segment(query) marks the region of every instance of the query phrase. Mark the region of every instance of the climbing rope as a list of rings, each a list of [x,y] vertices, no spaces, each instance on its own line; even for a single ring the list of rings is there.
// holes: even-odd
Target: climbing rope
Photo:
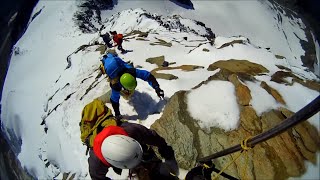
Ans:
[[[210,164],[199,164],[194,168],[191,169],[187,174],[185,178],[185,180],[193,180],[198,178],[208,180],[212,179],[211,175],[213,171],[214,172],[219,173],[220,171],[219,169],[215,168],[215,166],[211,161]],[[227,179],[232,180],[240,180],[236,178],[223,172],[219,175]]]
[[[241,154],[244,150],[245,154],[245,161],[244,172],[244,176],[243,174],[244,179],[248,179],[247,177],[247,173],[246,173],[249,162],[249,159],[248,150],[252,149],[254,147],[251,147],[247,145],[247,141],[251,138],[251,136],[247,138],[241,142],[241,146],[243,150],[242,149]]]
[[[246,156],[246,162],[244,168],[245,168],[244,172],[244,174],[245,172],[244,177],[246,177],[246,172],[246,168],[248,164],[248,150],[252,149],[252,147],[248,146],[247,141],[252,137],[249,137],[245,139],[240,143],[242,149],[240,153],[231,161],[223,168],[220,171],[220,172],[215,175],[216,176],[211,179],[215,180],[218,179],[221,174],[222,173],[232,164],[240,157],[243,153],[244,152]],[[246,178],[244,178],[246,179],[248,178]]]

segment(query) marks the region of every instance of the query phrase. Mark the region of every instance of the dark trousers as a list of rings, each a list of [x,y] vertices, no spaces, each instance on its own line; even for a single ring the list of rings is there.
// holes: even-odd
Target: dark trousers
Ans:
[[[123,39],[122,41],[122,39],[118,42],[120,43],[116,46],[118,46],[117,49],[123,52],[125,51],[122,46]]]
[[[107,42],[105,40],[105,44],[106,48],[112,48],[112,44],[109,42],[111,41]]]

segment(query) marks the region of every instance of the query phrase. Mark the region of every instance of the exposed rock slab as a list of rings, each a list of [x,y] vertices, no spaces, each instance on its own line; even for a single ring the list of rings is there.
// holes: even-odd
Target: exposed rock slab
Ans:
[[[172,43],[170,42],[166,42],[166,41],[159,38],[156,38],[157,41],[149,44],[153,46],[155,45],[159,45],[162,46],[171,47],[172,45]]]
[[[250,105],[241,105],[240,120],[240,125],[237,130],[226,132],[221,129],[213,127],[209,132],[201,129],[197,123],[197,120],[193,119],[189,114],[185,100],[187,92],[183,91],[179,91],[172,96],[164,110],[162,117],[155,122],[151,127],[159,133],[174,148],[176,158],[180,167],[187,169],[193,168],[198,158],[207,156],[237,144],[248,137],[257,135],[279,124],[285,119],[293,114],[289,110],[282,108],[278,110],[273,110],[264,113],[259,117]],[[256,145],[253,149],[248,151],[248,156],[242,155],[234,162],[231,165],[225,172],[235,177],[242,179],[246,178],[251,179],[286,179],[290,177],[296,177],[300,176],[305,172],[306,168],[304,164],[305,159],[315,163],[315,153],[320,150],[319,135],[316,129],[307,122],[304,122],[269,140]],[[238,152],[213,160],[214,163],[218,169],[224,168],[227,164],[238,156]],[[241,84],[235,75],[229,76],[230,81],[234,81],[234,84]]]
[[[235,44],[245,44],[249,41],[248,40],[244,41],[246,40],[233,40],[233,41],[226,43],[217,48],[217,49],[221,49],[229,46],[233,46]]]
[[[153,57],[146,59],[146,62],[148,62],[152,64],[155,64],[159,67],[161,67],[165,59],[165,58],[162,54],[162,56]]]
[[[244,73],[252,75],[256,75],[270,72],[265,67],[259,64],[251,62],[247,60],[239,60],[232,59],[228,60],[221,60],[214,63],[209,66],[208,69],[209,71],[213,71],[219,68],[222,69],[226,69],[230,71],[235,73],[236,72]]]
[[[156,64],[158,67],[152,70],[151,72],[156,78],[170,80],[178,79],[178,77],[172,74],[164,73],[160,73],[156,71],[167,70],[171,70],[180,69],[184,71],[193,71],[200,68],[204,68],[203,66],[191,65],[184,65],[173,67],[162,67],[163,64],[165,60],[165,57],[163,56],[156,56],[158,57],[153,57],[146,59],[146,62],[148,62],[152,64]],[[175,62],[170,62],[172,63],[167,63],[170,65],[175,64]]]
[[[260,86],[264,89],[278,102],[285,105],[286,103],[279,92],[275,89],[269,86],[266,82],[262,81],[260,85]]]
[[[163,73],[151,72],[152,74],[152,76],[153,74],[155,78],[160,79],[173,80],[178,79],[178,77],[174,75],[170,74]]]
[[[271,76],[271,81],[292,86],[294,83],[295,82],[296,82],[308,88],[315,90],[319,92],[320,90],[320,83],[314,80],[304,80],[293,74],[290,69],[287,68],[285,69],[290,71],[278,71]],[[285,79],[289,77],[292,78],[292,82],[289,82],[289,81]]]
[[[194,166],[196,159],[198,155],[197,150],[193,147],[196,147],[195,142],[193,130],[195,131],[194,126],[194,121],[190,120],[190,117],[186,111],[186,105],[184,101],[184,96],[185,92],[180,92],[170,99],[168,104],[164,110],[164,115],[151,126],[151,128],[157,131],[162,137],[166,137],[166,142],[174,148],[177,161],[179,162],[179,166],[187,169]]]
[[[252,99],[250,91],[250,89],[239,81],[238,77],[234,74],[233,74],[228,77],[228,79],[231,83],[232,82],[235,87],[236,92],[237,100],[239,104],[245,106],[249,105],[251,99]]]

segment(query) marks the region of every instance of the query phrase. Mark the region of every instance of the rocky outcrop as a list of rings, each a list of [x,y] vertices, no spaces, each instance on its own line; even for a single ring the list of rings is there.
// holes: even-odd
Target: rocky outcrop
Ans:
[[[0,134],[0,147],[1,145],[0,152],[0,179],[20,179],[29,180],[33,179],[31,175],[22,168],[20,163],[16,157],[15,153],[10,149],[10,146],[2,133],[1,131]]]
[[[155,64],[159,67],[161,67],[165,59],[166,58],[162,55],[163,56],[153,57],[146,59],[146,62],[148,62],[152,64]]]
[[[2,2],[2,13],[0,23],[1,27],[0,40],[0,57],[1,61],[0,65],[1,69],[0,76],[0,88],[2,92],[9,64],[10,64],[10,57],[16,53],[14,46],[18,40],[22,37],[30,23],[30,18],[35,5],[37,4],[38,0],[31,0],[27,1],[10,1]],[[9,142],[2,131],[6,128],[1,121],[5,121],[6,119],[0,119],[1,126],[0,131],[0,179],[4,180],[9,179],[23,179],[27,180],[32,179],[31,175],[24,169],[22,168],[20,163],[15,153],[17,147],[11,147],[17,145],[20,150],[21,143],[17,144],[13,141],[14,137],[11,137]],[[37,13],[36,12],[31,21],[35,18]]]
[[[283,84],[290,85],[290,86],[294,84],[294,82],[296,82],[304,86],[317,91],[320,91],[320,83],[315,80],[304,80],[301,78],[293,74],[290,69],[284,67],[283,69],[288,70],[286,71],[278,71],[274,73],[271,77],[271,81],[272,81]],[[288,77],[292,78],[291,82],[290,82],[285,78],[289,78]]]
[[[231,59],[229,60],[221,60],[214,63],[209,66],[208,69],[209,71],[213,71],[219,68],[222,69],[226,69],[232,72],[243,73],[245,73],[251,75],[256,75],[269,72],[266,68],[259,64],[254,63],[247,60],[239,60]]]
[[[182,66],[170,67],[159,67],[157,68],[152,70],[151,73],[157,78],[163,79],[170,80],[178,79],[178,77],[172,74],[158,73],[157,71],[165,70],[169,70],[180,69],[183,71],[194,71],[194,70],[203,68],[205,67],[194,65],[180,65]]]
[[[233,74],[228,77],[228,80],[234,84],[236,92],[237,100],[240,105],[245,106],[249,105],[249,103],[252,98],[250,93],[250,89],[248,87],[241,83],[237,76],[234,74]]]
[[[165,137],[167,143],[171,145],[175,151],[175,154],[180,167],[188,169],[194,165],[198,156],[198,150],[194,147],[198,147],[196,143],[198,138],[194,136],[197,136],[198,127],[193,119],[189,115],[187,111],[186,104],[184,101],[185,93],[187,92],[180,91],[171,98],[164,111],[163,116],[152,125],[151,128],[156,130],[162,137]],[[168,136],[163,136],[166,134],[171,134]]]
[[[317,8],[320,4],[319,1],[309,0],[276,0],[270,1],[278,10],[279,12],[283,11],[288,16],[298,17],[305,25],[303,28],[307,41],[300,39],[300,43],[302,47],[305,52],[305,54],[301,56],[301,60],[304,66],[315,73],[319,77],[320,75],[318,70],[320,65],[317,63],[316,51],[314,41],[314,39],[319,39],[320,31],[320,26],[319,22],[320,16],[319,12]]]
[[[191,145],[199,145],[192,148],[197,151],[198,158],[210,155],[239,143],[245,138],[259,134],[273,127],[292,115],[293,113],[284,108],[276,109],[265,112],[259,117],[251,105],[250,106],[251,96],[250,90],[242,81],[256,81],[255,76],[269,71],[262,66],[245,60],[231,60],[227,61],[219,61],[214,63],[209,66],[208,70],[215,70],[219,68],[221,70],[192,89],[195,89],[213,80],[219,80],[228,81],[234,84],[238,104],[240,109],[240,124],[237,130],[226,132],[218,128],[211,128],[210,132],[200,129],[195,119],[190,118],[190,115],[182,113],[180,109],[188,104],[183,105],[187,92],[179,92],[173,96],[175,104],[168,103],[170,111],[177,112],[178,117],[171,117],[171,124],[180,119],[188,119],[189,129],[193,134],[193,140]],[[307,122],[303,122],[286,132],[267,141],[255,146],[252,151],[248,151],[248,164],[246,164],[246,157],[242,156],[232,164],[225,172],[238,178],[259,179],[285,179],[289,177],[295,177],[299,176],[305,172],[304,159],[316,163],[316,153],[320,147],[319,134],[316,129]],[[237,154],[232,154],[213,160],[214,163],[218,169],[222,169],[228,163],[236,158]],[[271,87],[265,82],[261,82],[261,86],[280,103],[286,104],[280,93]],[[152,127],[157,131],[163,120],[166,116],[166,110],[163,115]],[[186,147],[184,143],[178,144],[174,141],[172,141],[173,146],[178,147]],[[291,74],[298,81],[307,82]],[[170,136],[170,133],[163,133],[164,138]],[[189,162],[196,161],[190,157]],[[283,76],[277,77],[282,80]],[[180,132],[182,137],[184,132]],[[173,106],[179,104],[181,106]],[[176,156],[180,156],[179,152]],[[179,140],[179,137],[174,138]],[[192,169],[192,166],[187,167]]]
[[[204,68],[205,67],[194,65],[184,65],[172,67],[165,67],[163,66],[165,61],[165,57],[163,56],[159,56],[157,57],[153,57],[146,59],[146,62],[148,62],[152,64],[156,64],[158,67],[152,70],[151,72],[156,78],[170,80],[178,79],[178,77],[172,74],[160,73],[156,71],[166,70],[169,70],[180,69],[184,71],[193,71],[200,68]],[[175,64],[175,62],[167,62],[168,66],[169,65]]]
[[[240,40],[234,40],[230,42],[224,44],[217,48],[217,49],[221,49],[229,46],[233,46],[235,44],[245,44],[249,42],[248,38],[247,40],[243,40],[239,39]]]
[[[281,95],[278,91],[268,85],[266,82],[262,81],[260,85],[263,89],[264,89],[278,102],[285,105],[286,104]]]
[[[145,12],[140,14],[139,18],[148,18],[148,19],[156,21],[159,25],[165,28],[170,31],[178,30],[180,32],[185,32],[195,34],[204,37],[209,41],[214,40],[216,36],[215,35],[212,30],[203,23],[199,21],[193,20],[190,21],[197,26],[197,29],[191,28],[193,27],[189,25],[191,24],[186,24],[183,22],[184,18],[183,18],[179,15],[174,15],[171,17],[165,17],[155,14],[148,13],[144,11]]]
[[[157,38],[156,37],[157,41],[149,44],[153,46],[158,45],[167,47],[171,47],[172,45],[172,43],[171,42],[167,42],[164,40]]]
[[[160,79],[173,80],[178,79],[178,77],[172,74],[160,73],[155,72],[151,72],[154,77],[158,79]]]
[[[104,55],[107,49],[105,45],[103,45],[99,46],[96,50],[97,51],[99,51],[102,56],[103,53]]]
[[[101,10],[112,9],[115,5],[113,1],[111,0],[86,0],[81,2],[79,6],[79,10],[74,14],[74,20],[76,24],[83,33],[91,33],[98,32],[100,27],[99,27],[101,24],[102,26],[101,19]]]
[[[218,128],[211,128],[209,132],[201,129],[196,120],[192,118],[187,110],[187,104],[185,100],[188,92],[184,91],[179,91],[172,96],[165,108],[162,117],[155,122],[151,127],[166,139],[167,143],[171,145],[175,151],[176,158],[180,167],[190,169],[195,166],[197,158],[207,156],[232,146],[240,143],[244,139],[256,135],[273,127],[292,115],[293,113],[288,110],[283,108],[277,109],[262,113],[259,117],[253,108],[247,104],[248,100],[242,100],[237,92],[237,99],[241,110],[240,117],[240,124],[238,129],[227,132]],[[225,172],[233,176],[241,179],[245,178],[252,179],[286,179],[289,177],[297,177],[301,175],[305,172],[306,168],[304,164],[304,160],[308,160],[315,163],[315,154],[320,148],[320,138],[319,134],[315,128],[307,122],[304,122],[265,142],[256,145],[253,149],[248,151],[248,163],[246,163],[246,156],[242,154]],[[234,153],[214,160],[214,163],[218,169],[222,169],[226,164],[235,159],[238,154]],[[231,75],[229,78],[231,82],[238,85],[238,87],[243,87],[235,75]],[[251,94],[246,90],[242,90],[246,93]]]

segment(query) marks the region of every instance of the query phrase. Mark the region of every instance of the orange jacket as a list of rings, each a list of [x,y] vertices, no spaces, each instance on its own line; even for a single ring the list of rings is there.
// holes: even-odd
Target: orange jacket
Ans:
[[[121,44],[123,39],[123,35],[121,34],[117,34],[113,36],[113,40],[117,45]]]

